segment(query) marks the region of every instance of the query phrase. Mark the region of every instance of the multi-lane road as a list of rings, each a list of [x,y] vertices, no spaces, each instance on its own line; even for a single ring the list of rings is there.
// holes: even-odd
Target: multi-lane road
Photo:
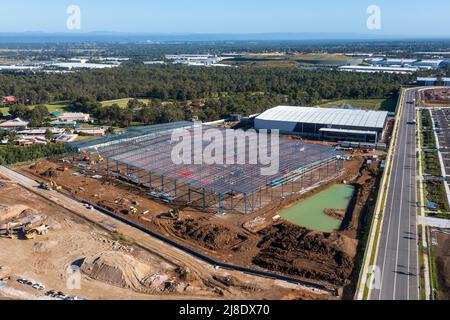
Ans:
[[[379,269],[379,286],[370,291],[370,300],[419,300],[418,242],[417,227],[417,196],[416,163],[416,130],[415,125],[407,123],[415,119],[415,103],[410,103],[416,98],[416,90],[410,90],[405,93],[403,105],[403,111],[400,117],[398,139],[395,147],[394,158],[387,197],[386,205],[383,215],[383,220],[376,261],[376,265]]]

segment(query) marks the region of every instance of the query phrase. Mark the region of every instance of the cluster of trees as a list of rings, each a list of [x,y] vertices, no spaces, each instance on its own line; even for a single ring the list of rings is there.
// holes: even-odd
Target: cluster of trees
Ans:
[[[0,95],[13,95],[27,98],[30,104],[38,104],[64,100],[75,101],[71,104],[74,110],[90,113],[104,124],[127,126],[134,122],[153,123],[196,118],[203,120],[212,120],[234,113],[250,114],[259,112],[279,104],[304,105],[314,105],[326,99],[353,98],[357,99],[374,98],[386,98],[397,94],[401,84],[413,80],[412,76],[389,74],[369,74],[349,73],[330,70],[309,71],[292,68],[251,67],[229,68],[194,68],[183,66],[148,66],[130,62],[121,67],[107,70],[94,70],[68,74],[40,75],[0,75]],[[138,97],[153,98],[149,105],[134,101],[125,109],[115,105],[103,107],[97,102],[128,97]],[[40,123],[45,116],[46,111],[43,106],[27,112],[24,107],[14,107],[11,113],[31,119],[33,124]],[[201,108],[185,108],[184,100],[204,99],[206,106]]]
[[[4,146],[0,146],[0,165],[9,165],[17,163],[35,160],[52,156],[64,154],[68,152],[67,145],[63,144],[50,144],[46,145],[35,145],[28,147],[10,146],[12,145]]]
[[[83,95],[100,101],[131,97],[149,97],[164,100],[172,99],[180,101],[188,99],[196,99],[233,96],[248,93],[263,93],[269,96],[283,95],[300,104],[310,104],[321,99],[342,98],[380,98],[388,96],[398,91],[400,84],[412,79],[411,76],[390,74],[363,74],[324,70],[315,71],[284,68],[256,67],[226,68],[194,68],[183,66],[149,66],[130,63],[122,67],[106,70],[94,70],[70,74],[0,75],[0,95],[13,95],[27,98],[31,105],[63,100],[74,100]]]
[[[105,106],[89,97],[80,97],[72,102],[69,106],[71,110],[79,112],[89,113],[97,120],[98,124],[123,127],[129,127],[133,122],[141,124],[150,124],[171,122],[183,120],[192,120],[193,115],[188,109],[184,108],[178,103],[165,103],[160,100],[152,100],[147,104],[135,99],[129,100],[127,107],[124,108],[116,104]]]
[[[20,118],[24,119],[29,120],[31,127],[38,127],[43,125],[48,122],[49,118],[49,113],[48,108],[44,105],[39,105],[32,108],[27,106],[19,105],[14,105],[10,107],[9,112],[12,118]]]

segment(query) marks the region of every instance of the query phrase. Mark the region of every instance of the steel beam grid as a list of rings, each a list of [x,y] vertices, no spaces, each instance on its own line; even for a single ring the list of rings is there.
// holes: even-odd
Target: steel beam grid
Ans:
[[[165,176],[195,187],[202,188],[215,192],[224,194],[234,191],[244,193],[249,193],[257,190],[274,180],[288,176],[292,172],[302,169],[308,170],[308,168],[336,157],[339,153],[333,149],[305,143],[299,141],[280,138],[280,151],[281,155],[279,173],[273,176],[261,176],[260,171],[263,166],[249,164],[229,166],[225,165],[175,165],[171,158],[172,147],[171,138],[172,131],[165,131],[127,141],[115,145],[99,148],[100,153],[104,156],[139,169]],[[254,151],[257,146],[251,145],[246,140],[246,158],[250,152]],[[245,152],[235,146],[235,161],[239,152]],[[180,176],[185,170],[189,176]],[[192,148],[192,157],[195,151]],[[200,138],[194,136],[194,140]],[[215,128],[223,131],[224,129]]]

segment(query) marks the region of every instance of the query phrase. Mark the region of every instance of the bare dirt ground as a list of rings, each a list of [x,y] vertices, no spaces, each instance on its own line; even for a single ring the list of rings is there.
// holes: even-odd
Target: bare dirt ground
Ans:
[[[220,216],[191,209],[183,209],[178,220],[162,219],[161,215],[168,212],[171,207],[149,199],[144,192],[135,187],[116,180],[92,179],[93,172],[84,175],[79,168],[71,167],[66,171],[57,171],[63,163],[56,161],[42,161],[36,164],[20,166],[17,170],[39,181],[47,181],[52,178],[68,193],[77,198],[96,204],[148,229],[170,238],[223,262],[264,269],[298,277],[302,279],[311,280],[340,288],[349,283],[350,275],[357,272],[355,257],[358,245],[358,231],[363,227],[366,217],[365,207],[376,181],[374,174],[378,162],[367,168],[363,157],[359,155],[349,155],[354,157],[351,161],[347,161],[345,174],[336,181],[332,181],[305,195],[291,197],[274,204],[270,210],[257,212],[246,216],[235,214]],[[351,208],[344,218],[342,230],[331,235],[315,232],[281,221],[274,223],[272,219],[282,209],[303,198],[306,198],[337,182],[354,182],[357,192]],[[242,227],[256,219],[262,219],[262,227],[255,230]],[[269,242],[267,237],[277,229],[288,230]],[[136,207],[139,213],[135,215],[127,213],[131,205]],[[281,251],[274,250],[275,246],[284,246]],[[277,256],[283,258],[275,263]],[[371,156],[365,153],[365,157]]]
[[[450,300],[450,230],[446,230],[446,232],[439,231],[435,230],[437,231],[433,231],[433,237],[436,237],[437,243],[433,250],[433,255],[435,259],[438,281],[438,298],[441,300]]]
[[[22,218],[32,213],[44,216],[44,222],[50,226],[49,234],[39,235],[34,240],[14,239],[0,236],[0,297],[16,299],[52,299],[45,295],[46,290],[60,291],[67,295],[82,297],[88,299],[251,299],[329,299],[303,290],[297,286],[271,280],[251,276],[236,272],[227,272],[205,267],[194,260],[184,257],[177,260],[176,252],[163,255],[150,246],[158,241],[151,241],[148,249],[133,239],[147,235],[134,229],[126,234],[108,230],[69,211],[10,181],[6,181],[5,185],[0,192],[0,203],[6,207],[20,205],[31,209],[18,214],[14,219]],[[68,268],[73,265],[81,266],[82,275],[79,289],[70,290],[72,274]],[[37,290],[17,282],[17,277],[45,285],[45,290]],[[115,222],[105,219],[104,224],[114,229]]]

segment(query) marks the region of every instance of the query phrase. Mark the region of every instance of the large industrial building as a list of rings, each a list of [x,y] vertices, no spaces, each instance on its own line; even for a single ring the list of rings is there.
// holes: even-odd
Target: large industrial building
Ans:
[[[342,66],[337,69],[340,71],[354,72],[361,73],[381,73],[402,74],[412,74],[418,70],[416,68],[406,67],[394,67],[372,66]]]
[[[367,61],[370,65],[374,66],[389,67],[409,67],[419,69],[424,69],[428,70],[433,69],[438,69],[446,61],[442,59],[393,59],[375,58],[372,59],[368,59]]]
[[[255,129],[279,130],[281,134],[297,135],[332,141],[351,141],[373,143],[377,143],[381,141],[383,137],[384,129],[387,123],[388,112],[345,109],[311,108],[305,107],[279,106],[268,110],[255,118]]]
[[[448,77],[439,78],[435,77],[418,77],[417,80],[417,84],[421,86],[450,86],[450,78]]]

